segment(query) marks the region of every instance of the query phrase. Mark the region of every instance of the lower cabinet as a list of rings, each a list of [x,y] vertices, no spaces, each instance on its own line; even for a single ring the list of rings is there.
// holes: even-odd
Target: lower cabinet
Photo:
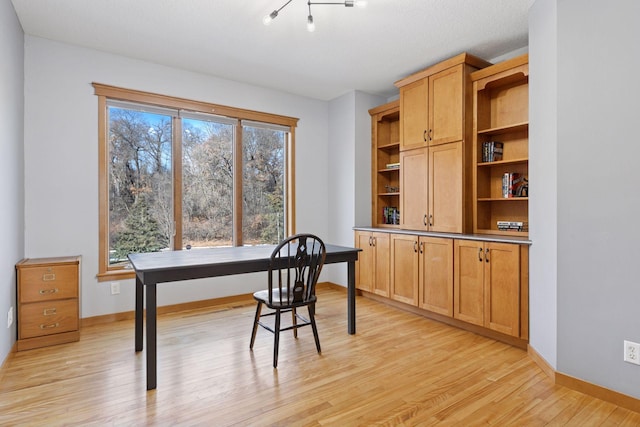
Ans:
[[[520,245],[514,244],[461,240],[454,240],[454,318],[491,329],[501,333],[517,337],[521,335],[520,323],[521,311],[521,254]]]
[[[390,261],[390,236],[388,233],[376,232],[367,232],[357,231],[355,235],[356,247],[362,249],[356,264],[356,288],[371,292],[385,297],[389,297]]]
[[[453,293],[454,289],[453,282],[453,239],[444,238],[420,237],[419,242],[420,263],[419,270],[419,307],[446,316],[453,317]]]
[[[356,265],[356,285],[358,289],[377,294],[414,307],[528,341],[528,246],[515,243],[470,240],[390,232],[368,232],[356,231],[356,245],[363,250]],[[463,327],[460,322],[452,321],[454,325]]]
[[[419,240],[418,236],[403,234],[392,234],[391,237],[391,299],[418,307],[419,254],[418,252],[419,244]]]

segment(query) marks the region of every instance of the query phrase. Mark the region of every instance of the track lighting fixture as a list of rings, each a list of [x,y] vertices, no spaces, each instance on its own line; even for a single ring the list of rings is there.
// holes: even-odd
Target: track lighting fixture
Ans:
[[[347,7],[352,7],[356,6],[361,8],[366,6],[366,0],[347,0],[343,2],[313,2],[309,0],[307,3],[308,7],[307,28],[308,31],[311,32],[315,31],[315,25],[313,16],[311,10],[311,5],[341,5]],[[293,0],[288,0],[279,8],[274,10],[263,18],[263,22],[265,25],[269,25],[273,19],[277,17],[280,11],[288,5]]]

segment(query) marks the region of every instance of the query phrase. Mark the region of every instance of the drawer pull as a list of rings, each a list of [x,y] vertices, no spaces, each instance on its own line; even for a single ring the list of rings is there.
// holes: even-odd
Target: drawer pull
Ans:
[[[42,295],[46,295],[51,294],[58,293],[58,288],[54,288],[50,289],[42,289],[38,292]]]
[[[45,281],[55,281],[56,277],[55,273],[46,273],[48,274],[43,274],[42,280]]]
[[[56,313],[56,308],[47,308],[43,310],[43,315],[46,316],[51,315],[55,315]]]
[[[43,324],[40,325],[40,329],[51,329],[55,328],[59,326],[59,324],[57,321],[56,323],[50,324],[47,325]]]

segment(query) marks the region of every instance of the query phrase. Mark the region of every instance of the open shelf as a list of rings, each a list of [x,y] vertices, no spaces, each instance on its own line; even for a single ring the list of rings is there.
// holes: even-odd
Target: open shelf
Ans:
[[[474,103],[474,124],[473,141],[474,145],[473,188],[474,232],[480,234],[489,234],[513,236],[528,236],[528,231],[502,230],[498,229],[498,222],[506,221],[527,224],[524,230],[528,230],[528,197],[503,197],[503,179],[506,174],[513,174],[522,178],[528,194],[528,156],[529,148],[528,127],[528,56],[524,55],[496,66],[486,68],[472,74]],[[483,146],[485,142],[502,142],[502,159],[490,162],[483,161]]]
[[[371,116],[372,132],[372,225],[376,227],[393,228],[399,228],[399,224],[388,224],[384,222],[383,209],[391,207],[398,209],[400,205],[400,167],[388,168],[388,164],[399,164],[400,160],[399,107],[399,101],[394,101],[369,110]]]

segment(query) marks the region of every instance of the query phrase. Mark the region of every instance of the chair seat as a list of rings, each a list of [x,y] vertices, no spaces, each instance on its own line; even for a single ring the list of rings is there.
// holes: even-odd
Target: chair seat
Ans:
[[[309,299],[305,300],[295,303],[287,303],[287,299],[285,295],[282,296],[282,304],[280,301],[280,297],[281,289],[274,289],[272,292],[272,303],[269,302],[269,290],[262,290],[254,293],[253,296],[255,300],[264,303],[268,307],[273,309],[278,308],[286,308],[302,306],[307,305],[310,303],[314,303],[317,299],[315,295],[312,295]],[[294,299],[290,295],[290,300]]]

